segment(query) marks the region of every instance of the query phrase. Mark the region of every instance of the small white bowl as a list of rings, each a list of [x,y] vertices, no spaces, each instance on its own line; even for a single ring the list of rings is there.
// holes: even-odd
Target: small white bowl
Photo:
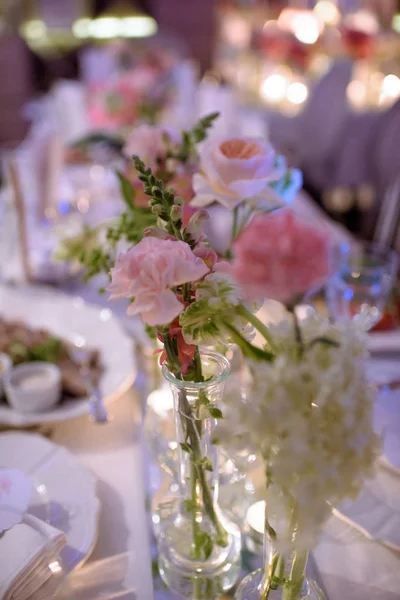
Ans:
[[[8,354],[2,353],[0,353],[0,398],[3,394],[3,381],[6,374],[12,367],[12,361]]]
[[[60,398],[61,392],[61,374],[59,368],[51,363],[41,362],[33,362],[29,363],[24,363],[13,368],[4,375],[4,388],[9,404],[16,410],[29,413],[45,411],[51,408],[57,404]]]

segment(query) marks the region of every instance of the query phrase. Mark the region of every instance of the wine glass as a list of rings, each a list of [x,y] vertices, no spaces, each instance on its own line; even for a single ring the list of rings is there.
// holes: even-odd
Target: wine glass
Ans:
[[[331,316],[334,320],[344,317],[352,318],[360,323],[366,331],[370,330],[380,319],[388,301],[397,272],[398,258],[395,252],[381,245],[370,243],[355,246],[345,243],[336,248],[334,254],[334,272],[327,285],[326,293],[328,308]]]

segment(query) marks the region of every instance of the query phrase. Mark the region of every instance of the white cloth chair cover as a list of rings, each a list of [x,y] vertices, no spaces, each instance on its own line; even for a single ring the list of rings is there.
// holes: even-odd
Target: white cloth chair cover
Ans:
[[[83,84],[77,81],[61,80],[54,85],[51,95],[53,99],[55,115],[59,132],[66,143],[72,142],[87,134],[90,129],[85,88]]]

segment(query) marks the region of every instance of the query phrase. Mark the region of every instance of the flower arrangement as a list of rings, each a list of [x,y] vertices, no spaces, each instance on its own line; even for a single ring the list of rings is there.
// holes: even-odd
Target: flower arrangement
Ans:
[[[287,169],[286,164],[265,141],[245,138],[205,142],[199,154],[195,145],[205,140],[216,114],[202,119],[193,130],[178,137],[167,130],[139,128],[127,143],[126,152],[141,152],[150,168],[137,156],[133,156],[134,170],[148,200],[148,208],[135,205],[135,187],[120,173],[120,182],[128,210],[107,229],[105,246],[74,249],[90,276],[103,271],[109,272],[111,299],[127,299],[129,315],[139,315],[149,330],[162,344],[160,360],[177,383],[177,422],[184,436],[179,448],[190,464],[184,509],[191,517],[193,559],[207,561],[217,547],[227,547],[228,533],[213,500],[208,474],[216,467],[203,450],[212,443],[203,441],[210,429],[207,419],[219,422],[213,437],[225,446],[253,452],[263,459],[265,466],[266,530],[274,544],[270,561],[257,588],[263,600],[267,599],[272,589],[282,588],[285,600],[300,599],[307,555],[329,511],[329,506],[357,494],[365,477],[371,475],[379,444],[371,425],[373,394],[365,378],[366,340],[354,323],[340,322],[333,325],[314,317],[299,323],[295,306],[304,293],[321,284],[330,274],[330,250],[328,237],[286,210],[268,213],[284,204],[284,197],[293,194],[300,182],[300,174]],[[246,360],[249,374],[246,395],[234,394],[224,416],[207,386],[209,374],[203,370],[201,347],[223,343],[239,345]],[[218,256],[203,232],[209,216],[204,207],[213,201],[218,201],[233,212],[231,243],[225,256]],[[284,303],[289,311],[287,321],[268,329],[255,313],[266,296]],[[189,203],[173,189],[178,176],[193,171],[193,198]],[[201,501],[210,527],[198,518]],[[255,329],[264,341],[261,346],[252,342]],[[118,251],[121,242],[129,245],[127,251]],[[292,558],[285,556],[289,546]]]
[[[223,423],[216,435],[225,448],[251,452],[263,459],[265,474],[265,528],[269,541],[270,551],[264,573],[255,576],[260,594],[256,596],[246,595],[251,581],[244,581],[237,598],[255,597],[267,600],[271,590],[281,588],[284,600],[299,600],[302,596],[308,552],[315,544],[322,526],[332,509],[345,498],[355,499],[360,491],[365,479],[373,475],[373,467],[379,451],[379,441],[372,428],[372,412],[375,395],[366,379],[365,366],[367,342],[364,335],[353,322],[341,322],[334,325],[313,317],[302,322],[297,328],[288,320],[270,331],[275,347],[274,361],[267,362],[254,362],[250,364],[251,377],[245,397],[227,396],[225,401],[228,405]]]
[[[138,157],[133,157],[135,165],[154,214],[158,215],[158,225],[146,229],[143,239],[126,252],[120,253],[110,273],[112,281],[108,287],[112,299],[126,298],[129,302],[128,314],[138,314],[147,326],[152,328],[163,347],[161,362],[167,364],[168,370],[177,381],[187,382],[188,389],[183,388],[178,391],[177,413],[183,435],[180,445],[181,451],[187,455],[191,466],[189,476],[190,484],[185,489],[188,496],[184,498],[185,511],[192,514],[193,558],[207,562],[216,547],[224,548],[233,543],[215,506],[208,473],[216,468],[204,450],[203,437],[211,426],[209,422],[222,418],[222,413],[211,394],[215,386],[211,377],[211,390],[204,389],[193,399],[194,393],[190,391],[190,381],[200,386],[210,375],[204,372],[199,343],[218,344],[222,339],[229,343],[238,343],[250,357],[269,356],[269,352],[252,345],[248,338],[248,320],[263,333],[264,327],[251,310],[229,272],[229,265],[217,261],[217,255],[208,244],[201,230],[201,224],[207,217],[206,211],[196,211],[184,225],[183,216],[184,200],[163,184]],[[199,505],[203,506],[204,516],[213,528],[202,527],[198,519]]]
[[[86,228],[82,237],[66,239],[55,256],[67,261],[79,261],[85,270],[86,279],[103,272],[108,274],[115,263],[118,248],[121,243],[130,245],[141,240],[148,227],[154,226],[162,219],[157,202],[150,201],[139,172],[131,158],[133,154],[140,156],[157,180],[161,181],[164,187],[171,188],[182,204],[182,222],[185,227],[195,212],[199,213],[190,224],[190,230],[197,229],[209,217],[202,208],[212,201],[221,203],[233,212],[233,222],[230,245],[226,252],[226,259],[231,256],[233,243],[255,214],[270,211],[289,202],[301,185],[301,175],[299,171],[287,168],[285,159],[275,153],[271,145],[262,139],[236,138],[207,142],[208,133],[219,113],[212,113],[199,120],[191,130],[178,133],[169,128],[155,125],[142,124],[134,128],[121,146],[121,152],[127,161],[127,165],[119,175],[122,196],[127,207],[118,219],[105,222],[93,229]],[[203,142],[203,147],[199,153],[198,148]]]
[[[62,240],[54,258],[75,264],[80,263],[84,270],[86,280],[103,272],[108,275],[116,260],[118,248],[122,245],[129,246],[140,241],[148,227],[156,225],[158,218],[156,210],[149,206],[149,198],[144,189],[143,182],[138,178],[139,173],[132,162],[131,157],[133,152],[143,155],[152,166],[156,177],[163,185],[170,186],[188,202],[192,197],[191,176],[197,160],[196,145],[206,138],[207,133],[218,113],[214,113],[203,118],[189,131],[184,131],[179,134],[168,129],[143,124],[133,129],[125,142],[121,144],[120,151],[126,158],[126,167],[117,173],[120,181],[121,195],[125,203],[125,210],[118,218],[105,221],[94,228],[86,227],[82,234],[75,236],[69,236]],[[182,221],[186,226],[188,218],[196,211],[184,203],[182,210]],[[126,156],[130,157],[129,164]]]
[[[170,96],[170,81],[165,75],[148,66],[140,66],[116,76],[109,81],[104,81],[91,85],[88,90],[89,114],[90,120],[94,128],[118,131],[127,127],[132,127],[135,122],[147,121],[154,123],[168,103]]]

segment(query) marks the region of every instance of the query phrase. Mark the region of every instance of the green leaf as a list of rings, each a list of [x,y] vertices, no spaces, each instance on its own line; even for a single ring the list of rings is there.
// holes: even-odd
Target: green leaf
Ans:
[[[249,342],[241,336],[237,336],[237,331],[229,323],[225,321],[224,324],[225,326],[231,333],[232,340],[239,345],[243,352],[248,358],[259,361],[266,361],[271,362],[275,358],[273,353],[254,346]]]
[[[312,340],[309,344],[310,348],[317,344],[322,344],[334,347],[339,347],[340,345],[339,343],[334,340],[324,337],[319,337]]]
[[[185,443],[180,443],[180,445],[183,451],[189,453],[191,452],[191,448],[189,444]]]
[[[207,538],[204,544],[203,545],[204,557],[206,560],[211,556],[213,549],[213,542],[211,536],[210,537],[207,533]]]
[[[195,540],[195,544],[198,550],[202,550],[204,554],[204,558],[207,559],[210,557],[213,549],[213,542],[211,537],[208,533],[204,531],[200,531],[196,536]]]
[[[123,173],[117,170],[116,173],[119,180],[121,193],[124,200],[126,204],[130,210],[134,210],[135,206],[134,200],[135,196],[135,191],[131,183],[123,174]]]
[[[47,362],[56,363],[63,353],[63,346],[61,340],[55,337],[51,337],[43,343],[28,347],[23,343],[19,341],[13,343],[10,348],[10,353],[15,363],[40,361],[43,362]]]
[[[216,419],[222,419],[223,417],[221,410],[215,407],[209,406],[208,409],[209,412],[212,417]]]
[[[196,402],[196,408],[199,408],[200,406],[204,406],[208,407],[210,404],[210,402],[207,396],[204,391],[205,390],[200,390],[199,396]]]
[[[205,298],[191,304],[185,311],[181,313],[179,320],[182,327],[182,332],[187,342],[196,344],[215,341],[216,339],[221,337],[220,326],[217,318],[218,313],[210,307],[208,300]]]
[[[157,340],[157,331],[155,327],[147,324],[145,324],[145,328],[146,334],[151,340]]]
[[[196,506],[194,502],[192,500],[188,499],[185,499],[183,503],[184,509],[188,512],[193,512],[195,509],[196,511]]]
[[[200,464],[204,467],[205,470],[212,472],[213,470],[212,464],[209,458],[207,457],[203,457]]]
[[[85,150],[93,146],[98,144],[105,145],[112,150],[118,153],[122,153],[122,149],[125,143],[124,139],[120,136],[108,133],[102,132],[93,132],[77,140],[72,144],[72,148],[79,148]]]

